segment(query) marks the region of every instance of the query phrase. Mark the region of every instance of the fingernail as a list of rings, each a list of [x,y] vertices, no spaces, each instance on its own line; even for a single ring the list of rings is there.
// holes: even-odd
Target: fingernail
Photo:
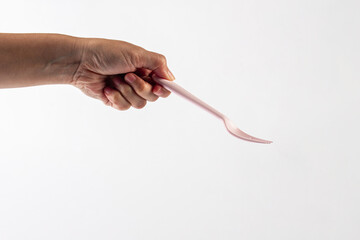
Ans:
[[[104,93],[107,95],[111,94],[111,89],[107,87],[107,88],[104,89]]]
[[[160,96],[161,92],[161,87],[157,85],[156,85],[153,90],[153,93],[158,96]]]
[[[172,80],[175,80],[175,76],[173,74],[170,70],[168,70],[168,74]]]
[[[128,74],[125,76],[125,80],[129,82],[132,82],[136,80],[136,78],[134,74]]]

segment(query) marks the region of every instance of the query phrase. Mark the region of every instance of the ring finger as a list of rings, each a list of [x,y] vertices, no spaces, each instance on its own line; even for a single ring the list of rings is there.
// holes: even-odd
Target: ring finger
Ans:
[[[147,101],[143,98],[138,95],[132,88],[131,86],[124,82],[118,77],[117,77],[113,79],[113,82],[115,87],[128,102],[135,108],[140,109],[144,107],[146,105]]]

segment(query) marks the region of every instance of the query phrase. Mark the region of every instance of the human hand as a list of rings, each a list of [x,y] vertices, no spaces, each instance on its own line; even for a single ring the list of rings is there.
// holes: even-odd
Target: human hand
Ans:
[[[82,50],[82,57],[78,68],[75,73],[71,84],[83,91],[86,95],[100,100],[106,104],[111,106],[119,110],[127,110],[132,106],[139,109],[144,107],[148,101],[155,101],[160,97],[167,97],[170,93],[169,91],[154,82],[151,77],[154,74],[160,77],[170,80],[174,80],[174,77],[167,66],[166,59],[163,55],[148,51],[135,45],[122,41],[102,39],[89,39],[83,38],[79,39]]]

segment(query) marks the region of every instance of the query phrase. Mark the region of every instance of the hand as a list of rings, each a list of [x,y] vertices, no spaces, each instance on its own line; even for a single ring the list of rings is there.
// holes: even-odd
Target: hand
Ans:
[[[147,101],[155,101],[160,97],[166,97],[171,93],[150,79],[153,73],[160,77],[170,80],[174,80],[174,76],[167,67],[166,58],[162,55],[148,51],[142,48],[126,42],[114,40],[100,39],[79,39],[82,50],[82,58],[78,68],[75,73],[71,84],[79,88],[88,96],[98,99],[111,106],[119,110],[127,110],[132,106],[139,109],[145,106]]]

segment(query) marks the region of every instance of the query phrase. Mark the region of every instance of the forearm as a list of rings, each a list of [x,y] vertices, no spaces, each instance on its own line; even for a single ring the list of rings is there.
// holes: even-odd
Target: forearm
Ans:
[[[0,33],[0,88],[21,87],[48,84],[64,84],[71,83],[73,77],[81,61],[82,50],[79,39],[74,37],[57,34],[16,34]]]

